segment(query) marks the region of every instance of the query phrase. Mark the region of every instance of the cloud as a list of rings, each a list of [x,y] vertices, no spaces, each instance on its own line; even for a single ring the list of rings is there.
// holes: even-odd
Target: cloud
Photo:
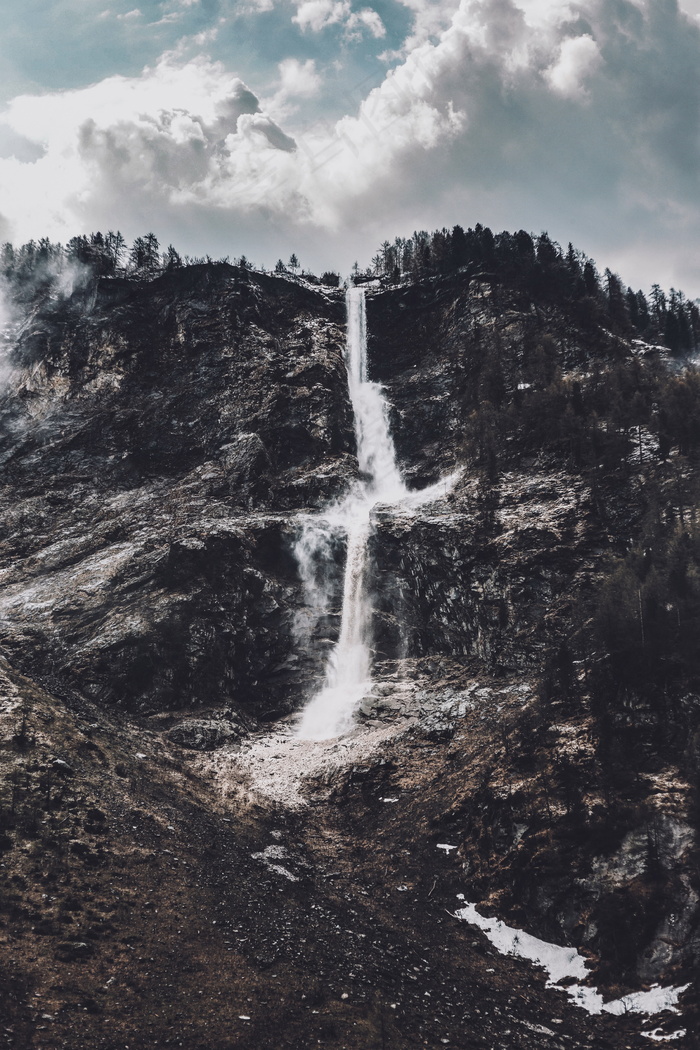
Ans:
[[[700,125],[700,32],[671,2],[599,0],[569,5],[541,0],[464,0],[439,39],[418,45],[364,102],[357,117],[340,121],[339,131],[355,148],[354,181],[363,189],[368,225],[390,199],[391,213],[406,216],[406,227],[447,221],[486,222],[495,227],[547,228],[612,262],[623,260],[631,281],[651,279],[658,262],[669,280],[679,280],[679,269],[700,285],[700,269],[688,266],[692,244],[700,235],[700,139],[688,131]]]
[[[360,37],[365,29],[375,38],[383,38],[386,34],[386,29],[379,15],[372,9],[366,8],[356,13],[352,13],[347,20],[346,24],[346,28],[349,34]]]
[[[557,60],[545,73],[553,89],[564,97],[583,98],[586,94],[586,80],[595,73],[601,62],[601,56],[597,45],[591,36],[585,34],[580,36],[570,37],[562,42]]]
[[[383,56],[386,60],[390,60],[407,55],[416,47],[429,40],[436,38],[449,27],[459,5],[459,0],[399,0],[399,3],[413,13],[413,20],[410,33],[400,48],[388,52]]]
[[[323,79],[317,70],[315,60],[309,59],[303,62],[295,58],[287,58],[278,64],[278,78],[274,94],[268,99],[262,101],[262,106],[267,113],[277,121],[284,121],[298,111],[302,102],[315,97],[320,93],[323,83]]]
[[[0,196],[19,236],[68,236],[80,229],[122,227],[127,234],[152,228],[164,239],[187,238],[182,250],[211,251],[232,241],[253,260],[266,250],[274,257],[307,245],[320,266],[349,264],[354,256],[367,258],[383,238],[422,227],[483,222],[495,228],[547,229],[560,240],[570,239],[633,282],[697,283],[687,291],[700,293],[700,267],[693,253],[700,231],[700,73],[700,27],[670,0],[467,0],[430,6],[426,0],[403,0],[415,13],[415,44],[364,95],[362,102],[339,119],[323,118],[322,78],[313,57],[286,57],[262,90],[253,91],[221,63],[173,51],[135,77],[111,77],[80,91],[17,97],[0,117],[0,133],[23,147],[0,161]],[[345,45],[356,27],[372,35],[372,8],[353,12],[348,0],[307,0],[296,8],[295,24],[309,36],[336,25]],[[314,120],[304,121],[300,106],[314,103]]]
[[[0,158],[8,158],[13,157],[20,161],[29,163],[39,159],[44,153],[43,147],[13,130],[9,126],[0,124]]]
[[[40,223],[47,234],[60,237],[84,222],[85,216],[112,211],[118,224],[120,210],[131,211],[130,197],[136,195],[158,215],[158,210],[178,202],[208,197],[214,207],[222,203],[221,185],[231,182],[231,200],[259,199],[254,156],[265,159],[268,152],[291,154],[295,148],[294,140],[261,111],[258,99],[240,80],[215,63],[200,59],[177,65],[168,57],[138,78],[113,77],[84,90],[38,97],[17,97],[3,116],[6,129],[43,148],[43,155],[31,165],[12,158],[0,162],[0,193],[12,202],[14,226],[27,231]],[[313,76],[311,68],[296,69],[299,88],[305,71],[307,89]],[[286,66],[288,86],[293,70]]]
[[[356,12],[352,11],[350,0],[303,0],[292,20],[303,30],[318,33],[332,25],[342,25],[350,38],[360,38],[366,30],[375,38],[383,37],[387,32],[378,12],[368,7]]]
[[[343,22],[350,13],[350,0],[305,0],[299,6],[296,14],[292,20],[298,24],[302,30],[310,30],[314,32],[319,32],[331,25]]]
[[[262,13],[271,11],[275,6],[275,0],[247,0],[247,2],[243,2],[237,5],[236,13],[239,17],[246,15]]]
[[[288,58],[279,63],[280,85],[279,94],[286,98],[307,98],[316,95],[321,87],[322,81],[316,70],[315,62],[312,58],[302,63],[294,58]]]

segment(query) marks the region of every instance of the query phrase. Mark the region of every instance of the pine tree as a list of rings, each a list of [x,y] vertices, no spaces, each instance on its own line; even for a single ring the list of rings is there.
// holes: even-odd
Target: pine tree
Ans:
[[[609,314],[614,321],[622,327],[626,327],[629,319],[627,311],[627,305],[623,293],[623,287],[619,277],[606,268],[605,272],[606,284],[606,295]]]
[[[451,252],[453,264],[457,269],[465,265],[469,262],[467,239],[463,229],[460,225],[455,225],[452,230],[451,245]]]
[[[129,257],[129,262],[132,268],[140,275],[151,276],[159,269],[159,243],[155,234],[150,233],[142,237],[137,237],[132,246]]]
[[[163,264],[167,272],[182,267],[182,260],[179,254],[172,244],[170,244],[163,256]]]
[[[122,264],[123,257],[126,250],[126,241],[120,231],[115,232],[110,230],[107,235],[105,243],[106,249],[113,261],[114,269],[118,269]]]
[[[595,265],[589,258],[584,264],[583,277],[586,294],[592,298],[597,298],[600,293],[599,279]]]

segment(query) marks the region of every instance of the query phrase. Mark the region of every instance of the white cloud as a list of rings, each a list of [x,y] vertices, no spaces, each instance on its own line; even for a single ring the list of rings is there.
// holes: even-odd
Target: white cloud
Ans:
[[[319,32],[328,26],[342,22],[349,16],[351,6],[349,0],[305,0],[299,6],[296,14],[292,20],[300,26],[302,30],[310,30],[314,32]]]
[[[302,63],[294,58],[288,58],[279,63],[280,86],[279,93],[285,98],[306,98],[316,96],[321,86],[322,80],[316,70],[315,62],[312,58]]]
[[[357,12],[352,11],[350,0],[304,0],[297,8],[297,12],[292,21],[298,24],[303,31],[309,30],[317,33],[332,25],[342,25],[347,36],[351,38],[360,38],[366,30],[375,38],[382,38],[386,33],[386,29],[379,14],[371,8],[364,8]]]
[[[285,158],[294,151],[294,142],[268,117],[261,113],[257,97],[237,78],[217,64],[201,59],[177,66],[168,55],[158,66],[135,78],[113,77],[84,90],[38,97],[17,97],[3,116],[6,126],[46,151],[34,164],[22,164],[13,157],[0,161],[0,196],[12,202],[13,224],[21,237],[29,236],[36,225],[55,238],[83,226],[88,216],[132,210],[134,196],[154,211],[191,200],[207,200],[216,207],[225,204],[222,187],[231,184],[231,203],[260,200],[255,156],[267,166],[270,152]],[[119,223],[118,213],[108,223]],[[307,70],[307,88],[311,71]]]
[[[563,96],[571,98],[583,98],[586,94],[586,81],[595,73],[601,62],[601,56],[597,44],[590,35],[584,35],[566,39],[561,45],[559,55],[555,64],[546,71],[545,75],[554,90]]]
[[[459,0],[398,0],[401,4],[413,13],[413,20],[410,34],[404,42],[401,48],[386,53],[384,57],[388,60],[404,56],[423,43],[439,36],[444,30],[448,28],[459,6]]]
[[[367,29],[374,38],[383,38],[386,34],[386,29],[379,15],[373,9],[365,8],[356,13],[351,14],[347,20],[346,24],[346,28],[350,35],[362,36],[363,30]]]
[[[700,119],[700,29],[663,0],[587,0],[569,5],[551,0],[464,0],[430,39],[428,0],[406,0],[421,21],[423,37],[358,107],[338,121],[287,127],[303,100],[321,98],[322,78],[312,59],[284,58],[267,90],[267,105],[219,62],[172,53],[136,78],[112,77],[81,91],[16,99],[0,117],[16,155],[0,159],[0,198],[13,223],[15,238],[69,236],[79,230],[122,226],[127,233],[150,228],[177,242],[177,231],[199,229],[213,237],[249,237],[238,249],[257,259],[263,242],[275,256],[316,238],[322,266],[335,263],[329,232],[337,233],[338,250],[367,257],[383,237],[433,225],[482,222],[498,228],[549,229],[558,239],[571,239],[606,262],[623,260],[627,279],[640,283],[660,264],[672,283],[683,283],[674,266],[700,281],[692,251],[700,235],[700,143],[691,132]],[[297,8],[297,24],[313,33],[336,24],[347,37],[358,23],[364,32],[381,32],[369,6],[353,13],[348,0],[307,0]]]
[[[316,69],[315,60],[311,59],[302,62],[294,58],[287,58],[278,64],[279,77],[275,92],[270,99],[263,102],[263,108],[277,121],[284,121],[297,112],[302,101],[317,96],[321,89],[323,81]]]
[[[258,14],[271,11],[276,5],[276,0],[240,0],[231,16],[232,18]]]

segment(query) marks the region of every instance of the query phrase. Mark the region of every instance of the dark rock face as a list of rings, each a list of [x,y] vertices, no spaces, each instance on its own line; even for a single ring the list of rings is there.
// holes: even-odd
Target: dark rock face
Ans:
[[[342,489],[353,469],[354,437],[343,362],[344,301],[300,284],[218,266],[193,267],[147,284],[106,279],[64,301],[41,302],[23,325],[15,353],[16,370],[0,402],[0,435],[4,475],[0,529],[4,537],[0,635],[16,662],[103,702],[144,710],[222,702],[266,716],[296,704],[300,684],[294,668],[291,626],[300,591],[291,552],[294,510],[320,505]]]
[[[377,592],[376,629],[381,652],[388,657],[400,655],[477,658],[487,668],[538,670],[557,621],[557,611],[571,599],[572,590],[584,585],[600,560],[595,528],[590,533],[582,527],[589,512],[590,493],[582,482],[577,483],[561,474],[544,474],[528,486],[512,476],[503,479],[490,495],[497,506],[485,521],[480,504],[481,496],[475,484],[463,478],[449,498],[427,511],[411,515],[377,512],[372,545]]]
[[[459,272],[446,276],[368,293],[367,307],[371,377],[385,385],[393,411],[392,424],[399,457],[408,478],[418,486],[433,482],[464,459],[466,423],[470,413],[484,398],[499,400],[504,390],[515,391],[524,371],[536,370],[543,345],[562,370],[577,371],[616,354],[631,357],[630,348],[608,332],[578,324],[559,307],[532,299],[486,279],[472,279]]]
[[[383,383],[392,409],[392,433],[409,485],[418,490],[457,470],[459,476],[447,501],[407,515],[377,507],[372,547],[376,586],[376,629],[380,652],[387,657],[444,655],[478,659],[484,666],[508,670],[540,668],[547,645],[561,628],[561,612],[574,596],[586,592],[617,537],[604,535],[588,482],[556,461],[531,461],[526,467],[487,476],[467,466],[472,452],[468,418],[483,398],[515,393],[528,360],[547,346],[562,368],[574,371],[620,353],[632,356],[607,332],[592,336],[555,307],[534,303],[509,289],[456,274],[411,285],[369,291],[367,302],[371,378]],[[622,509],[620,531],[628,528],[626,494],[613,504]],[[491,365],[498,370],[498,391],[489,388]]]
[[[21,329],[14,355],[17,368],[0,402],[0,448],[5,486],[0,495],[0,640],[16,662],[101,702],[147,711],[221,703],[265,718],[291,710],[307,692],[338,629],[343,550],[337,549],[336,608],[317,628],[313,652],[300,651],[294,628],[302,598],[293,552],[297,511],[318,511],[356,477],[353,424],[344,364],[344,295],[223,265],[201,265],[147,282],[103,279],[65,299],[36,304]],[[537,667],[551,634],[554,606],[594,573],[601,539],[590,513],[591,497],[584,483],[560,470],[537,468],[529,481],[516,472],[485,484],[464,469],[447,503],[406,516],[377,508],[372,550],[377,595],[376,640],[380,656],[460,655],[505,668]],[[409,482],[420,489],[464,462],[467,417],[482,396],[484,361],[498,358],[505,384],[517,385],[517,369],[537,341],[548,338],[569,368],[609,351],[603,335],[594,350],[563,315],[459,274],[417,285],[368,292],[371,376],[385,383],[392,407],[394,440]]]
[[[145,479],[164,477],[195,487],[200,496],[224,495],[236,506],[296,505],[286,488],[299,483],[299,475],[328,467],[328,461],[353,451],[352,423],[343,376],[342,348],[344,315],[341,295],[331,298],[300,285],[260,275],[242,274],[231,267],[202,265],[145,284],[104,279],[84,295],[40,305],[24,325],[14,357],[23,368],[5,408],[5,448],[18,480],[37,463],[71,466],[77,480],[92,478],[130,489]]]
[[[209,751],[236,743],[258,720],[273,719],[300,707],[338,634],[344,554],[342,540],[333,539],[332,606],[305,646],[302,586],[292,549],[299,532],[298,513],[318,512],[358,477],[344,362],[343,294],[225,266],[189,267],[149,283],[105,279],[63,300],[38,302],[23,323],[14,353],[14,369],[0,398],[0,645],[12,662],[59,697],[155,717],[121,720],[175,746],[177,771]],[[576,627],[574,609],[593,589],[609,556],[623,554],[641,518],[640,480],[629,467],[613,478],[574,470],[564,457],[543,454],[493,472],[474,462],[469,423],[474,407],[503,388],[512,397],[543,346],[572,375],[613,354],[626,361],[633,352],[620,338],[579,329],[563,310],[458,275],[368,292],[371,376],[387,386],[399,459],[414,489],[460,470],[449,496],[413,510],[375,507],[370,545],[375,651],[379,672],[392,671],[397,696],[379,694],[361,712],[366,721],[403,716],[402,669],[420,679],[427,712],[410,739],[397,738],[394,759],[352,772],[338,790],[347,803],[348,840],[364,835],[378,895],[386,891],[386,867],[379,868],[370,817],[385,796],[402,805],[382,844],[389,865],[410,842],[418,870],[429,834],[455,844],[455,888],[553,941],[568,940],[600,954],[608,981],[673,979],[698,960],[694,789],[679,765],[698,772],[697,732],[681,743],[669,733],[665,754],[644,744],[616,780],[601,758],[600,725],[608,712],[593,714],[583,668],[572,669],[569,693],[538,701],[538,680],[548,653]],[[68,848],[72,859],[97,866],[99,844],[86,851],[77,833],[105,837],[105,811],[92,804]],[[55,957],[67,966],[93,957],[93,933],[84,941],[64,935]],[[54,761],[37,789],[78,779],[77,751]],[[112,768],[121,783],[141,777],[135,745]],[[26,727],[19,722],[12,747],[28,747]],[[434,891],[437,867],[425,884],[424,900]],[[0,827],[0,850],[12,845]]]

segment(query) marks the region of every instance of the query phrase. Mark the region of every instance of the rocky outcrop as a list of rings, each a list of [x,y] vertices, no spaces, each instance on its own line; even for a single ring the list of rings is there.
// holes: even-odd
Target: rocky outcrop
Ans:
[[[0,450],[6,486],[0,494],[0,637],[13,658],[94,698],[146,711],[220,702],[266,716],[297,705],[319,667],[323,643],[311,659],[298,651],[299,580],[291,556],[296,511],[317,512],[356,477],[353,428],[343,360],[344,309],[341,291],[211,263],[189,267],[149,282],[100,278],[67,297],[36,302],[21,326],[14,353],[15,370],[0,402]],[[590,555],[600,542],[585,484],[549,467],[476,484],[468,470],[437,516],[426,510],[407,517],[379,510],[372,546],[377,585],[377,642],[382,655],[460,654],[503,667],[537,666],[549,638],[555,598],[596,570]],[[531,302],[488,281],[457,274],[369,293],[370,370],[389,390],[398,455],[411,484],[419,488],[470,460],[467,422],[488,381],[486,363],[497,361],[504,387],[516,388],[543,339],[568,369],[609,351],[614,338],[602,334],[593,348],[588,334],[554,308]],[[333,639],[337,614],[320,624],[319,644]]]
[[[4,487],[0,492],[0,641],[18,663],[101,702],[147,711],[222,703],[265,718],[289,710],[308,693],[337,630],[342,572],[335,576],[336,607],[319,623],[310,653],[299,630],[302,596],[292,553],[298,511],[316,513],[358,476],[344,362],[343,292],[212,263],[189,267],[148,282],[102,278],[66,297],[37,301],[19,329],[11,378],[0,401],[0,457],[4,464]],[[495,668],[538,667],[565,604],[589,583],[608,544],[586,481],[547,461],[484,480],[471,471],[468,421],[496,362],[503,388],[515,389],[545,344],[568,369],[610,352],[614,337],[601,333],[597,342],[554,307],[537,305],[492,283],[459,273],[410,285],[369,291],[370,372],[388,388],[399,459],[412,486],[419,488],[453,470],[462,471],[447,502],[405,514],[378,507],[372,544],[378,653],[386,658],[458,654]]]
[[[20,665],[102,702],[148,711],[222,703],[266,717],[296,704],[302,683],[295,665],[293,619],[301,598],[292,555],[295,510],[321,505],[344,487],[354,470],[354,438],[343,363],[343,295],[222,265],[193,266],[150,282],[100,280],[65,300],[39,301],[22,325],[14,354],[15,368],[0,401],[0,455],[4,463],[4,486],[0,495],[0,640]]]
[[[240,740],[242,733],[241,724],[221,719],[185,719],[169,730],[166,735],[169,740],[176,744],[189,749],[203,751],[213,750],[226,744],[234,743]]]
[[[525,483],[519,475],[504,475],[487,493],[466,474],[447,498],[411,514],[384,507],[376,510],[372,548],[376,594],[376,634],[380,651],[388,659],[403,655],[476,658],[486,668],[509,670],[541,668],[544,653],[561,630],[563,610],[600,569],[601,551],[587,484],[564,473],[542,471]]]

